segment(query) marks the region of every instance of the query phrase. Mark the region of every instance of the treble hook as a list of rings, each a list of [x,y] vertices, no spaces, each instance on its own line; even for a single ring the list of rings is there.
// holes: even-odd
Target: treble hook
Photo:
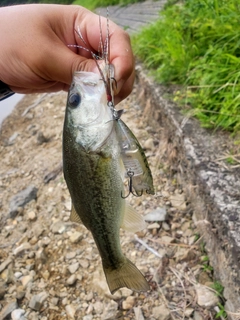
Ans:
[[[125,199],[130,195],[131,192],[133,196],[138,197],[142,196],[143,192],[143,189],[140,194],[135,193],[133,190],[132,179],[134,175],[134,172],[130,169],[128,169],[127,174],[129,178],[128,187],[129,187],[129,191],[127,195],[125,196],[124,197],[121,190],[121,196],[124,200]]]

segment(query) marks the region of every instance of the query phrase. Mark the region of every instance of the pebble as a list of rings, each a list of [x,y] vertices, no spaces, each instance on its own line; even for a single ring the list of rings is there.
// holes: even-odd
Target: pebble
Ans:
[[[51,239],[48,237],[43,237],[41,242],[43,246],[47,246],[51,243]]]
[[[62,298],[67,297],[68,293],[65,291],[63,291],[58,294],[60,298]]]
[[[75,231],[70,237],[70,242],[73,243],[77,243],[83,239],[83,237],[82,233]]]
[[[29,319],[27,320],[39,320],[38,314],[34,312],[31,312],[29,315]],[[42,318],[41,320],[43,320]]]
[[[50,141],[50,138],[45,136],[42,131],[38,131],[37,136],[37,144],[42,145],[40,144],[46,143]]]
[[[71,319],[74,319],[76,311],[75,307],[71,304],[68,305],[67,304],[65,308],[67,316]]]
[[[39,264],[39,262],[44,263],[47,261],[47,256],[44,248],[39,248],[39,250],[37,250],[36,255],[36,259],[38,262]]]
[[[194,309],[192,308],[186,308],[185,313],[184,313],[186,317],[188,317],[189,318],[192,314],[194,311]]]
[[[98,301],[93,304],[93,308],[96,314],[101,314],[103,313],[103,309],[104,307],[102,302]]]
[[[11,137],[10,137],[8,141],[8,145],[13,145],[15,141],[19,134],[18,132],[14,132]]]
[[[87,269],[89,266],[89,261],[84,259],[82,260],[79,261],[79,262],[82,268]]]
[[[91,315],[85,315],[83,318],[83,320],[92,320],[93,318],[93,316]]]
[[[134,292],[130,289],[126,288],[122,288],[121,287],[120,292],[122,296],[123,297],[127,297],[132,295],[133,293]]]
[[[205,307],[210,307],[215,306],[219,303],[219,299],[216,294],[205,286],[198,284],[194,286],[196,287],[195,288],[197,296],[197,302],[200,306]]]
[[[22,272],[15,272],[14,275],[16,279],[18,279],[22,276]]]
[[[168,223],[164,222],[163,221],[162,226],[163,230],[168,231],[171,229]]]
[[[175,195],[170,195],[169,199],[171,203],[172,206],[180,210],[185,210],[186,208],[185,196],[182,192],[182,194],[178,193],[173,194]]]
[[[11,267],[8,267],[8,269],[6,269],[1,273],[1,277],[4,281],[6,284],[13,283],[15,280],[13,272]]]
[[[157,208],[146,215],[144,216],[144,220],[147,221],[152,222],[159,221],[157,222],[161,221],[165,221],[166,219],[167,213],[166,208]]]
[[[162,236],[160,240],[161,240],[162,243],[167,244],[172,243],[175,239],[173,237],[167,236]]]
[[[69,302],[67,297],[66,297],[62,299],[62,305],[67,305]]]
[[[21,281],[23,288],[26,288],[29,284],[30,283],[33,281],[33,277],[30,275],[25,275],[27,276],[23,276],[21,279]]]
[[[29,307],[34,310],[38,311],[42,308],[43,302],[47,299],[48,295],[48,293],[46,292],[42,292],[40,293],[32,296],[29,303]]]
[[[87,311],[86,309],[86,314],[92,314],[93,310],[93,305],[91,302],[88,306]]]
[[[71,286],[72,285],[76,282],[77,278],[75,274],[72,274],[67,280],[67,284]]]
[[[31,248],[31,244],[28,242],[24,242],[26,243],[22,243],[21,245],[14,249],[13,254],[16,255],[23,253],[25,251],[29,250]]]
[[[76,256],[76,252],[72,251],[74,252],[68,252],[65,257],[66,260],[70,260],[74,258]]]
[[[59,221],[54,222],[52,226],[51,227],[51,231],[55,234],[61,234],[65,231],[66,227],[65,223],[59,220]]]
[[[72,274],[73,274],[77,271],[79,267],[79,263],[77,262],[73,264],[72,264],[69,266],[68,267],[69,272]]]
[[[147,139],[143,144],[143,148],[145,149],[152,150],[154,149],[154,142],[152,138]]]
[[[118,308],[118,303],[113,300],[111,300],[111,302],[107,304],[107,305],[104,309],[101,320],[104,320],[113,319],[117,316],[116,315]]]
[[[38,222],[36,225],[31,228],[31,233],[30,231],[31,237],[34,237],[39,238],[42,234],[44,231],[44,227]]]
[[[125,310],[129,310],[133,308],[135,301],[135,297],[131,296],[128,296],[126,300],[122,302],[122,308]]]
[[[0,313],[0,319],[4,319],[8,317],[14,310],[18,308],[18,305],[16,301],[10,301],[12,302],[8,302],[3,308]]]
[[[136,319],[137,320],[144,320],[144,318],[141,307],[134,307],[134,312]]]
[[[32,221],[36,220],[37,217],[35,212],[33,211],[29,211],[31,212],[28,212],[27,216],[28,220]]]
[[[91,291],[86,295],[85,300],[87,301],[91,301],[93,298],[93,292]]]
[[[64,204],[65,207],[67,211],[71,211],[72,205],[71,201],[69,200],[70,201],[66,201]]]
[[[59,299],[55,297],[51,299],[51,301],[52,305],[57,306],[59,301]]]
[[[196,320],[204,320],[204,319],[203,315],[199,312],[198,311],[194,311],[193,319]]]
[[[42,277],[46,280],[48,280],[50,276],[50,274],[48,270],[44,270],[42,273]],[[44,286],[45,288],[45,285]]]
[[[159,229],[160,227],[160,225],[156,222],[154,223],[153,223],[149,225],[148,225],[147,229],[151,230],[152,229]]]
[[[25,189],[21,191],[11,198],[9,208],[10,206],[9,216],[12,220],[13,219],[17,216],[19,209],[19,207],[23,207],[28,203],[31,201],[36,199],[38,190],[35,186],[31,185]]]
[[[195,235],[190,237],[189,237],[188,241],[188,245],[191,245],[189,246],[193,245],[196,240],[196,236]]]
[[[15,309],[11,314],[11,316],[12,320],[22,320],[26,317],[21,317],[25,314],[25,310],[21,309]]]
[[[20,287],[17,287],[16,293],[16,297],[19,301],[20,300],[25,296],[25,293],[24,286],[19,286]]]
[[[170,313],[169,309],[164,306],[165,305],[161,305],[159,306],[153,307],[152,312],[153,317],[157,320],[166,320],[170,319],[171,316]]]
[[[8,258],[4,261],[1,263],[0,268],[0,273],[2,273],[3,269],[4,271],[6,267],[12,262],[12,258],[10,257]]]

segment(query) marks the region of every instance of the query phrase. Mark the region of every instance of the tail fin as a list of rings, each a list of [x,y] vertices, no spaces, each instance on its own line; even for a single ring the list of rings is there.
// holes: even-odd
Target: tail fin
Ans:
[[[141,291],[145,291],[149,290],[149,285],[148,283],[142,274],[138,269],[130,260],[126,258],[124,264],[117,269],[104,269],[105,274],[108,285],[111,292],[113,294],[119,289],[123,287],[126,287],[134,291],[140,292]]]

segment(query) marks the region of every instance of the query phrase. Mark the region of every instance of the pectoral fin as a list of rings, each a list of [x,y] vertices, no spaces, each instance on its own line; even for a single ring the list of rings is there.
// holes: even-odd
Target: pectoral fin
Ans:
[[[71,213],[70,217],[70,221],[77,223],[82,224],[82,220],[81,219],[77,213],[73,204],[72,205]]]
[[[134,233],[143,229],[146,228],[146,224],[142,216],[136,212],[134,208],[133,208],[128,204],[126,202],[125,210],[122,223],[121,226],[123,229]]]

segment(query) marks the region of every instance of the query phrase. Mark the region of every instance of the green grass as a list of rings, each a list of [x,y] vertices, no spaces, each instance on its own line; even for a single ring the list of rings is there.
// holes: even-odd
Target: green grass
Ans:
[[[219,310],[220,311],[216,314],[215,318],[217,318],[215,319],[222,318],[220,319],[225,318],[223,319],[227,318],[227,314],[225,310],[225,307],[221,304],[220,303],[218,304]]]
[[[240,130],[240,9],[240,0],[185,0],[174,5],[168,4],[161,13],[158,21],[143,30],[132,39],[134,51],[144,62],[147,67],[151,69],[157,81],[166,84],[182,84],[184,89],[174,98],[181,104],[189,109],[195,108],[193,114],[198,117],[203,127],[212,128],[221,128],[236,132]]]
[[[99,7],[105,7],[113,5],[117,5],[124,6],[128,4],[145,1],[143,0],[76,0],[72,3],[75,4],[80,5],[85,7],[89,9],[89,10],[93,10]]]

